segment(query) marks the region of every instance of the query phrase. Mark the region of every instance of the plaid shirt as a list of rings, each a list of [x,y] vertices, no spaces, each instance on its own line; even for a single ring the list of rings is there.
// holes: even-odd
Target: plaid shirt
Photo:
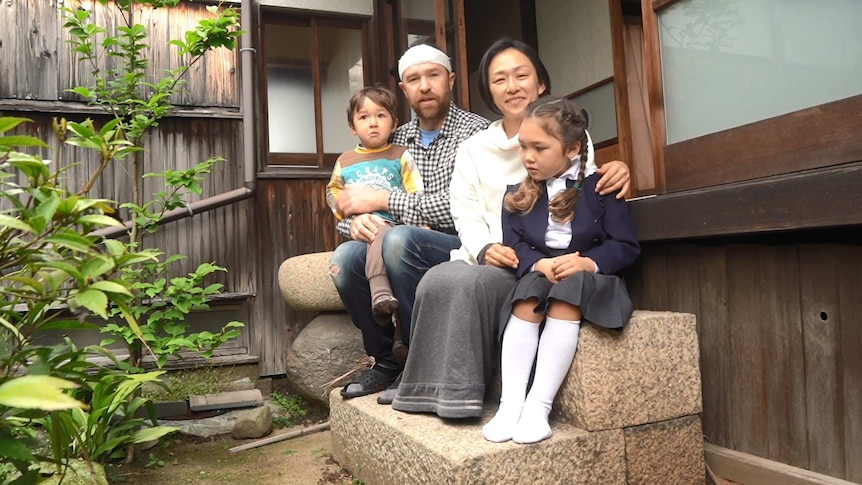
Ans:
[[[423,178],[425,191],[421,194],[415,193],[409,194],[398,188],[389,194],[389,212],[397,221],[411,225],[427,225],[436,230],[451,234],[456,234],[453,220],[450,212],[449,187],[453,171],[456,152],[460,143],[477,132],[488,127],[489,121],[481,116],[461,109],[452,103],[445,121],[437,137],[428,147],[422,146],[418,120],[414,120],[399,127],[390,140],[394,144],[406,146],[416,163]],[[348,239],[351,217],[338,222],[337,231]]]

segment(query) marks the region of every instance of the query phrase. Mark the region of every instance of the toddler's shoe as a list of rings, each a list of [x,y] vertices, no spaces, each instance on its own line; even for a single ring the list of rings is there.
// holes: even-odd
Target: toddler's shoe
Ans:
[[[392,315],[396,313],[399,307],[399,301],[391,295],[382,295],[377,297],[376,297],[372,303],[372,312],[376,322],[381,325],[388,325],[391,321]]]

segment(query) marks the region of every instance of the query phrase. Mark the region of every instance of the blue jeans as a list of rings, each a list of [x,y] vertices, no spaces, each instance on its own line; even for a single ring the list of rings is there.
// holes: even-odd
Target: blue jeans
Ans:
[[[385,235],[383,241],[383,259],[394,296],[399,301],[398,320],[402,327],[402,337],[405,343],[409,342],[411,317],[418,283],[428,269],[449,259],[451,250],[460,247],[460,241],[456,236],[414,226],[399,225],[390,229]],[[392,357],[393,325],[383,326],[376,323],[372,314],[371,296],[365,269],[368,244],[361,241],[347,241],[338,246],[332,258],[330,272],[337,290],[353,322],[361,331],[366,352],[387,367],[397,367]]]

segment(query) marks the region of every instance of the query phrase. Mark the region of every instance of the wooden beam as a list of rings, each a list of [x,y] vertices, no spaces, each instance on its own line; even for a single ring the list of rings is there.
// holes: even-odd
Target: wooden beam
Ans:
[[[752,455],[720,447],[706,442],[704,446],[706,463],[717,476],[745,485],[854,485],[852,482],[794,467]]]
[[[436,0],[435,5],[435,42],[442,52],[447,52],[446,27],[446,17],[445,13],[446,3],[447,0]]]
[[[628,165],[631,178],[629,194],[637,194],[637,183],[632,144],[632,137],[631,120],[629,108],[628,83],[628,75],[626,65],[626,56],[623,31],[624,25],[621,2],[617,0],[608,0],[610,9],[610,16],[613,59],[615,107],[616,113],[617,136],[619,143],[619,156]]]
[[[323,154],[324,150],[323,131],[322,87],[321,56],[318,22],[315,16],[311,20],[312,58],[314,103],[317,161],[317,166],[323,166]]]
[[[653,0],[653,4],[651,10],[655,12],[658,12],[673,5],[677,3],[682,0]]]
[[[862,94],[852,97],[820,105],[665,146],[666,191],[678,191],[730,183],[862,160],[862,98]]]
[[[457,73],[456,80],[458,87],[458,92],[460,99],[460,107],[465,110],[470,111],[469,72],[466,45],[466,25],[464,7],[464,0],[453,0],[453,16],[456,29],[455,39],[456,43],[455,50],[455,59],[458,64],[454,68]]]
[[[658,26],[658,18],[653,8],[653,0],[642,0],[643,29],[644,41],[644,60],[646,67],[647,86],[651,136],[654,159],[655,188],[658,193],[664,193],[666,189],[664,150],[666,135],[665,114],[660,45]]]
[[[632,200],[629,205],[636,223],[641,241],[678,239],[824,227],[835,227],[862,224],[862,162],[845,165],[690,191]]]

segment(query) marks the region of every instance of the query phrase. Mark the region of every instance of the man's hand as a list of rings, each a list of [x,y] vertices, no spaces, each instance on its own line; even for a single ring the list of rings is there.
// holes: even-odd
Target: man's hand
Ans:
[[[365,185],[357,184],[348,184],[342,190],[336,202],[338,211],[345,217],[377,211],[388,210],[389,191],[378,189]]]
[[[510,268],[517,269],[519,260],[515,251],[513,248],[497,243],[488,248],[485,253],[485,264],[503,268]]]
[[[378,232],[377,226],[385,224],[385,221],[380,217],[374,214],[367,213],[358,215],[351,221],[350,230],[351,239],[363,241],[369,243],[373,242]]]
[[[596,186],[596,191],[603,195],[609,194],[619,190],[616,199],[623,199],[628,193],[630,188],[631,182],[630,172],[628,166],[623,162],[618,160],[605,163],[596,172],[602,176]]]

